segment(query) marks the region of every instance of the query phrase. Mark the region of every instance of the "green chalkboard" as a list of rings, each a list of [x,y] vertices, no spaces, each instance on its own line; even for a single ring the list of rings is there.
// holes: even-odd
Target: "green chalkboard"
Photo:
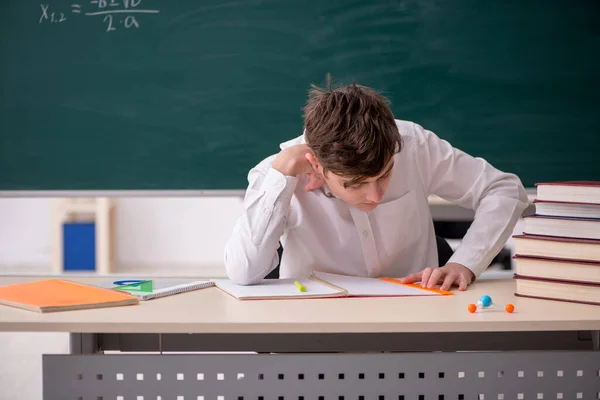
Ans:
[[[0,69],[2,97],[0,101],[0,191],[31,190],[244,190],[248,168],[278,150],[278,143],[302,133],[301,111],[310,83],[323,84],[327,71],[341,84],[356,82],[377,88],[390,98],[396,118],[414,120],[469,153],[486,158],[496,166],[519,175],[527,187],[539,181],[571,179],[600,179],[600,2],[596,0],[533,1],[429,0],[251,0],[239,1],[207,0],[42,0],[6,0],[0,7]]]

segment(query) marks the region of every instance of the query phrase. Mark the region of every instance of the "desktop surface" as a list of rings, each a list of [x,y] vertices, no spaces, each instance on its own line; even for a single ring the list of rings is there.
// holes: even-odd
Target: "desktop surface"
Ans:
[[[514,297],[515,283],[512,279],[482,280],[474,283],[464,292],[455,291],[452,296],[308,299],[290,300],[254,300],[240,301],[214,287],[143,302],[138,305],[42,314],[6,306],[0,306],[0,331],[29,331],[125,333],[344,333],[465,332],[600,330],[600,307],[596,306]],[[476,302],[483,295],[489,295],[499,307],[482,310],[472,314],[467,311],[468,304]],[[0,286],[43,279],[39,276],[0,276]],[[60,277],[84,283],[107,279],[105,277]],[[515,312],[510,314],[503,310],[506,303],[514,304]]]

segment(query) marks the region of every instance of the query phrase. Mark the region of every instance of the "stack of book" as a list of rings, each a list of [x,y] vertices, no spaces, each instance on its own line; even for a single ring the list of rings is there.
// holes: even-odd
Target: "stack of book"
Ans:
[[[524,234],[514,236],[515,245],[516,279],[516,296],[600,305],[600,181],[569,181],[541,183],[536,184],[537,192],[534,202],[536,210],[534,215],[524,217]]]

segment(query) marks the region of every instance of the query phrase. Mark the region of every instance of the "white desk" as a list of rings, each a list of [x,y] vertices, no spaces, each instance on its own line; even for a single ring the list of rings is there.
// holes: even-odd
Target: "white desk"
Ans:
[[[469,290],[448,297],[296,300],[276,301],[239,301],[214,288],[153,300],[136,306],[44,314],[0,306],[0,331],[51,331],[72,333],[72,355],[44,355],[44,399],[84,398],[123,399],[197,400],[201,395],[206,400],[269,399],[361,399],[440,399],[474,398],[483,393],[485,399],[516,399],[521,393],[527,400],[545,392],[545,400],[563,392],[563,398],[594,398],[600,390],[600,354],[597,350],[600,327],[600,307],[513,297],[514,283],[511,279],[476,282]],[[466,307],[487,293],[500,305],[510,302],[517,308],[514,314],[508,314],[501,309],[470,314]],[[181,351],[259,352],[265,354],[172,354]],[[0,277],[0,285],[41,279],[37,277]],[[84,282],[102,278],[69,278]],[[155,352],[151,354],[131,354],[135,351]],[[102,352],[119,351],[118,355]]]
[[[136,306],[41,314],[8,307],[0,307],[0,324],[2,331],[42,331],[96,333],[199,333],[221,334],[290,333],[325,333],[478,332],[600,330],[600,307],[534,300],[514,297],[514,280],[491,280],[473,284],[467,291],[444,297],[372,298],[357,298],[273,301],[240,301],[215,288],[210,288],[141,303]],[[489,310],[474,314],[467,312],[468,303],[475,303],[484,294],[490,295],[495,303],[514,303],[517,309],[513,314]],[[0,277],[0,285],[4,285],[41,279],[40,277]],[[106,278],[65,278],[83,282],[106,279]]]

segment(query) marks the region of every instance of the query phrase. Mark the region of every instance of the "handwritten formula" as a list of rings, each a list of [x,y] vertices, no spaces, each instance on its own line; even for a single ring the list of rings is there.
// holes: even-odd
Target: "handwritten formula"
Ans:
[[[142,0],[90,0],[89,5],[75,4],[71,4],[69,10],[56,9],[49,4],[40,4],[41,12],[39,19],[39,24],[61,24],[67,22],[69,19],[83,16],[101,18],[105,26],[105,31],[110,32],[114,31],[121,27],[127,29],[135,29],[141,27],[138,19],[140,14],[158,14],[160,11],[156,9],[144,9],[142,6]]]

